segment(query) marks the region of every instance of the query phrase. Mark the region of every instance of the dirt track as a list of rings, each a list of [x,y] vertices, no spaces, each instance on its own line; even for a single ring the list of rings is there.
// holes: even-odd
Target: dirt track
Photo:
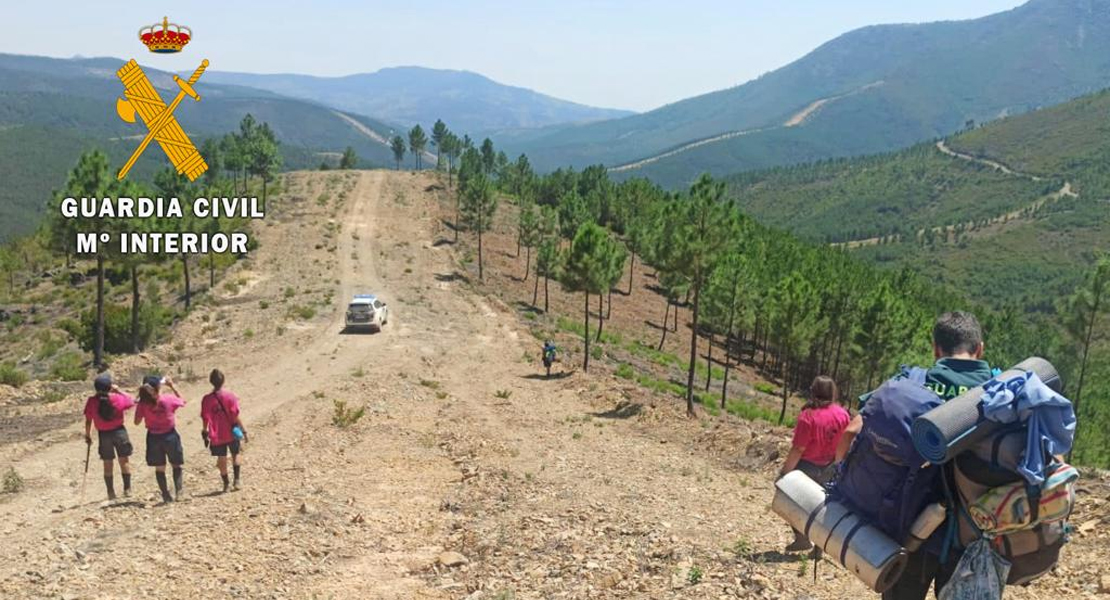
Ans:
[[[261,231],[262,248],[230,277],[240,284],[181,324],[172,340],[148,355],[114,365],[117,376],[168,363],[178,379],[219,365],[240,397],[250,433],[242,492],[217,496],[218,476],[198,437],[201,381],[179,385],[189,401],[178,421],[186,446],[188,502],[156,507],[152,469],[136,465],[134,502],[106,505],[95,455],[82,502],[80,481],[84,449],[78,425],[0,448],[0,454],[29,480],[27,491],[0,499],[0,598],[240,597],[245,598],[826,598],[869,597],[861,584],[826,562],[812,583],[812,568],[777,552],[788,540],[787,531],[769,511],[770,474],[742,467],[754,448],[772,451],[783,434],[763,425],[728,420],[686,421],[677,405],[653,404],[634,384],[591,372],[543,380],[526,357],[538,348],[512,309],[475,289],[459,271],[430,175],[376,171],[291,175],[286,196]],[[390,323],[380,335],[341,335],[343,308],[352,292],[378,291],[391,307]],[[1070,580],[1052,579],[1052,593],[1095,594],[1094,575],[1110,558],[1089,532],[1073,545],[1080,556],[1067,564]],[[368,407],[366,418],[346,430],[331,426],[334,399]],[[315,317],[278,328],[285,307],[321,299],[332,299]],[[1016,598],[1047,597],[1043,586],[1007,595]],[[139,458],[145,445],[140,430],[129,427]],[[336,210],[339,233],[329,233],[329,210]],[[460,552],[468,564],[447,566],[458,558],[442,552]],[[325,208],[313,201],[324,192],[333,198]],[[344,188],[351,187],[341,208],[333,208]]]

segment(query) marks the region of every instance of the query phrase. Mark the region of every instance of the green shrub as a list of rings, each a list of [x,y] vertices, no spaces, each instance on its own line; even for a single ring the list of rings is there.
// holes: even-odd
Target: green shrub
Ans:
[[[50,373],[51,377],[64,381],[80,381],[85,379],[87,373],[84,365],[84,361],[81,355],[75,352],[68,352],[58,356],[51,368]]]
[[[759,382],[754,385],[754,387],[756,390],[765,394],[776,395],[778,390],[775,386],[769,383],[763,382]]]
[[[495,393],[495,397],[501,399],[507,399],[511,397],[512,393],[510,390],[497,390]]]
[[[348,407],[346,402],[342,400],[334,400],[334,409],[332,422],[336,427],[345,428],[357,423],[364,415],[365,411],[365,407],[354,409]]]
[[[105,304],[104,309],[104,350],[110,353],[119,354],[128,353],[132,350],[131,327],[131,310],[129,305]],[[140,348],[144,348],[164,330],[171,314],[155,300],[144,301],[140,304],[138,326],[138,343]],[[92,351],[95,345],[96,325],[96,312],[94,307],[83,313],[78,341],[81,347],[87,351]]]
[[[57,328],[66,332],[72,339],[80,339],[84,330],[79,322],[72,318],[63,318],[56,325]]]
[[[316,314],[316,309],[311,306],[301,305],[296,305],[289,308],[289,315],[297,319],[306,320],[312,319]]]
[[[17,368],[12,362],[0,363],[0,384],[3,384],[18,388],[28,381],[29,377],[26,372]]]
[[[269,308],[269,304],[268,302],[264,300],[260,300],[259,303],[259,308],[263,310],[267,309]]]
[[[619,365],[614,374],[618,377],[625,379],[632,379],[635,375],[633,367],[627,363],[623,363]]]
[[[22,477],[17,473],[13,467],[9,466],[3,477],[2,484],[0,484],[0,489],[5,493],[12,494],[17,493],[23,490],[25,486],[25,483]]]
[[[37,337],[41,345],[39,349],[36,353],[36,359],[41,361],[53,357],[61,348],[65,344],[64,340],[48,331],[40,331]]]

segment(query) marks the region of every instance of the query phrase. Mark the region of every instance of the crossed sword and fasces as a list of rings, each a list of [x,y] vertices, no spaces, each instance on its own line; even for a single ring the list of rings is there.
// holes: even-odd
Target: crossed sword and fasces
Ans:
[[[197,102],[201,98],[192,87],[204,72],[209,63],[205,58],[187,82],[174,74],[173,80],[181,88],[171,104],[167,107],[138,64],[131,59],[116,74],[125,87],[124,97],[117,99],[116,109],[120,119],[130,123],[134,123],[137,111],[148,128],[148,133],[120,171],[117,178],[122,180],[153,139],[157,140],[177,171],[193,181],[207,170],[208,166],[172,114],[187,94]]]

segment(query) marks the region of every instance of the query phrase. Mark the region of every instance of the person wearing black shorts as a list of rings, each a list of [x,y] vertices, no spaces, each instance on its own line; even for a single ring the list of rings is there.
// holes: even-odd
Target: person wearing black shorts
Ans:
[[[109,501],[116,498],[114,483],[114,463],[118,456],[123,483],[123,495],[128,498],[131,493],[131,476],[129,458],[134,451],[124,424],[124,413],[135,405],[134,399],[124,394],[113,385],[109,374],[105,373],[98,376],[94,382],[95,394],[87,399],[84,410],[85,420],[85,440],[87,445],[92,445],[91,428],[95,424],[98,435],[98,454],[103,462],[105,483]]]
[[[176,422],[175,411],[186,404],[169,378],[147,377],[139,392],[139,400],[134,421],[136,425],[145,421],[147,429],[146,447],[146,459],[148,466],[155,467],[157,480],[164,504],[183,499],[183,472],[184,456],[181,438],[175,428]],[[169,492],[165,473],[167,460],[172,467],[175,495],[171,496]],[[173,395],[163,395],[159,393],[163,381],[171,390]]]
[[[229,484],[227,457],[229,451],[232,457],[234,476],[233,489],[240,490],[241,460],[241,442],[247,441],[246,430],[240,418],[240,402],[236,395],[224,388],[225,376],[219,369],[213,369],[209,378],[214,390],[203,397],[201,406],[202,428],[202,438],[213,456],[217,457],[217,467],[221,476],[224,492],[228,492]]]

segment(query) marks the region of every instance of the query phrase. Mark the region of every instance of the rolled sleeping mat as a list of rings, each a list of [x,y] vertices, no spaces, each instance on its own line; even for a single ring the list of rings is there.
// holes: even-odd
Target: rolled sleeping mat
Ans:
[[[878,529],[869,525],[838,502],[827,500],[825,489],[797,469],[777,480],[771,509],[804,535],[838,564],[853,574],[875,591],[882,593],[897,581],[906,565],[907,555],[904,549]]]
[[[931,463],[938,464],[946,462],[1002,426],[998,423],[983,418],[980,403],[984,387],[978,385],[938,407],[916,418],[912,425],[912,437],[914,445],[919,454]],[[995,378],[1002,381],[1008,381],[1032,370],[1049,388],[1062,394],[1063,383],[1055,367],[1043,358],[1031,357],[1015,365]]]

